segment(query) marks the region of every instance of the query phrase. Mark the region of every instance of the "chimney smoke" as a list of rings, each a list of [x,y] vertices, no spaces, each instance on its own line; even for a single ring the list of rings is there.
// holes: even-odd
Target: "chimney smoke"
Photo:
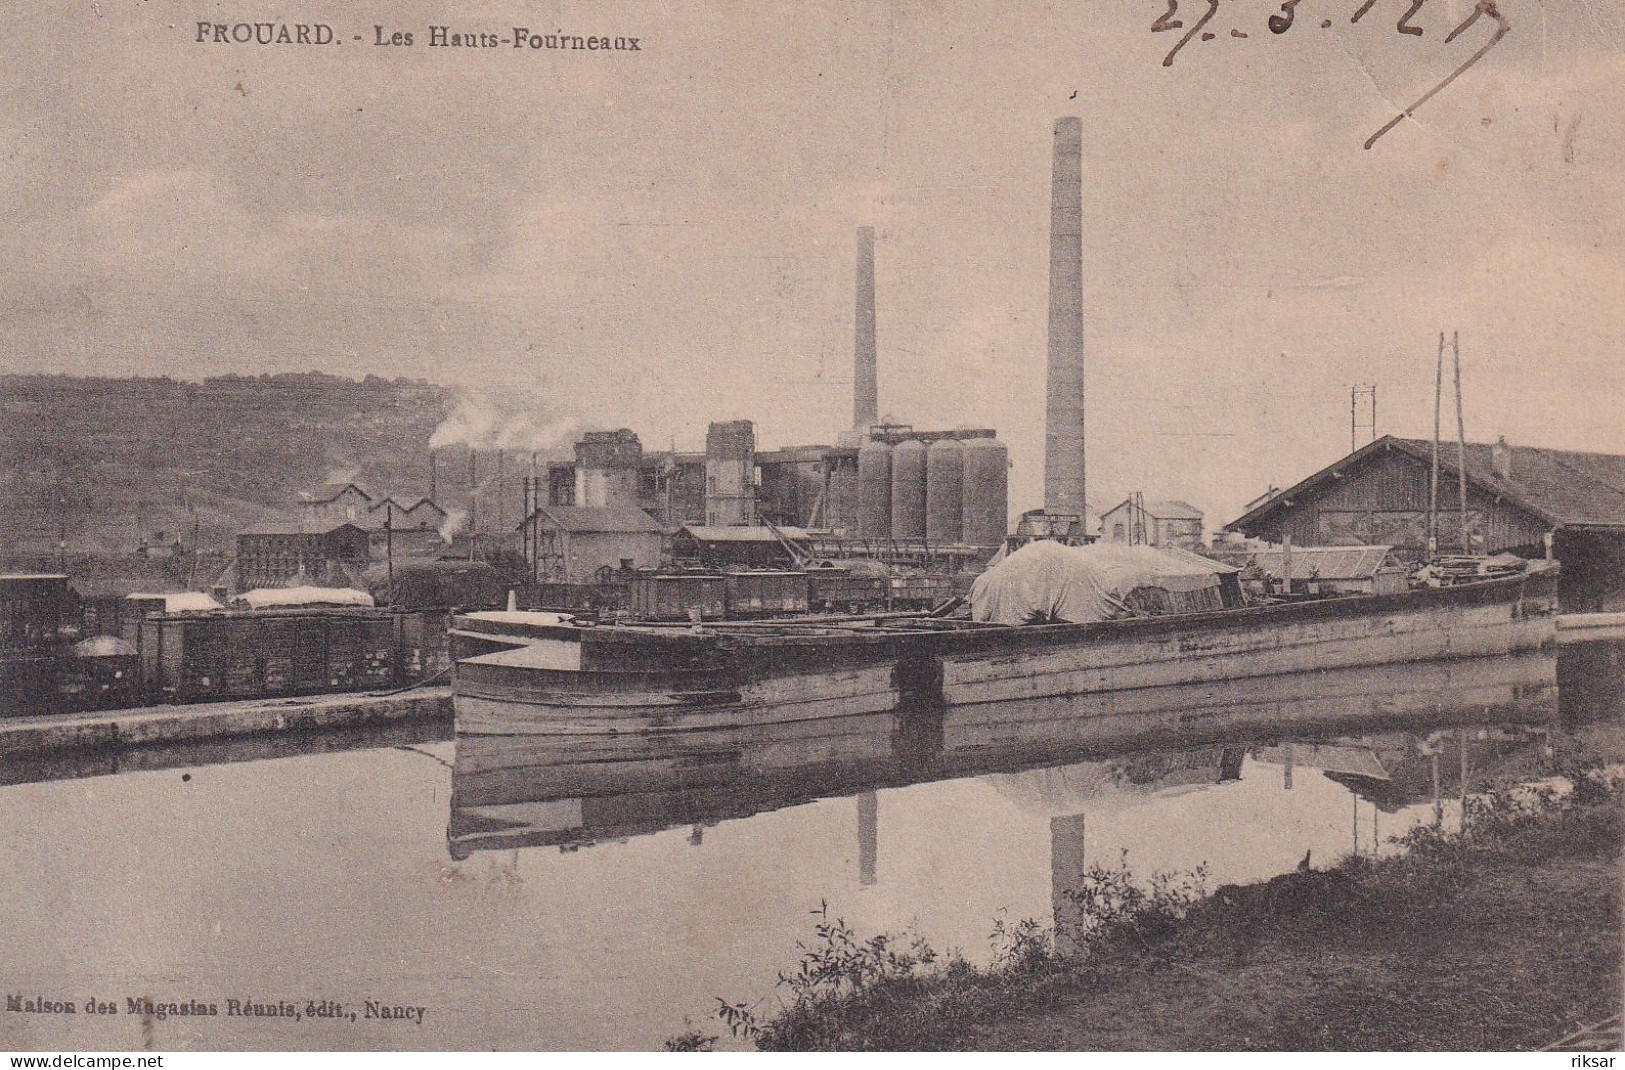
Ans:
[[[857,262],[854,369],[854,427],[863,432],[878,422],[878,404],[874,275],[874,227],[859,227],[857,233]]]
[[[1085,512],[1084,392],[1084,360],[1082,306],[1081,120],[1075,116],[1057,119],[1054,130],[1052,193],[1045,478],[1045,512],[1083,516]]]

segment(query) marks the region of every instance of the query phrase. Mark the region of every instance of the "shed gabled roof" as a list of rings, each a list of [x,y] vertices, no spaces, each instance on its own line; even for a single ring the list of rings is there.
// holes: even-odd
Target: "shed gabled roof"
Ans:
[[[1478,490],[1498,496],[1555,527],[1625,530],[1625,456],[1509,445],[1509,475],[1504,478],[1496,472],[1493,457],[1496,445],[1468,443],[1464,452],[1466,477]],[[1226,530],[1248,531],[1367,460],[1396,450],[1424,465],[1431,465],[1432,445],[1428,440],[1384,436],[1274,496],[1226,526]],[[1454,483],[1458,477],[1457,445],[1445,442],[1440,449],[1441,483]]]
[[[377,512],[391,506],[402,513],[409,514],[421,508],[426,507],[443,517],[448,515],[446,511],[431,499],[427,497],[420,497],[414,500],[404,497],[398,498],[391,495],[385,495],[372,502],[368,507],[368,512]]]
[[[1161,520],[1174,519],[1204,520],[1204,514],[1194,506],[1181,500],[1155,500],[1143,503],[1144,512],[1148,517]],[[1104,515],[1109,515],[1127,507],[1132,508],[1134,499],[1130,498],[1109,509]]]
[[[543,506],[531,514],[540,518],[541,522],[567,532],[628,533],[661,533],[661,527],[643,510],[627,506],[593,507],[588,506]]]
[[[373,500],[373,496],[356,484],[352,483],[343,483],[324,484],[310,491],[300,493],[300,499],[303,504],[313,505],[329,503],[337,499],[348,490],[354,490],[365,500],[369,502]]]
[[[699,542],[762,543],[779,544],[782,538],[794,541],[802,541],[808,538],[807,532],[797,527],[778,525],[776,529],[765,526],[752,526],[746,525],[730,526],[684,525],[683,529]]]
[[[1369,580],[1386,565],[1392,547],[1385,545],[1358,545],[1322,547],[1293,547],[1291,551],[1293,579],[1300,580]],[[1250,557],[1252,562],[1265,576],[1281,581],[1285,574],[1285,551],[1277,550],[1255,550]]]

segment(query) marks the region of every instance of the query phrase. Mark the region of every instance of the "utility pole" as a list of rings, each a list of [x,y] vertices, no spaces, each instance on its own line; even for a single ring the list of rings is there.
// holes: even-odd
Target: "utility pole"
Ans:
[[[1436,367],[1435,411],[1434,431],[1432,443],[1428,528],[1428,553],[1430,558],[1437,553],[1438,541],[1437,519],[1438,507],[1438,488],[1440,469],[1440,450],[1442,407],[1442,384],[1445,342],[1445,336],[1441,330]]]
[[[392,608],[395,604],[395,596],[393,562],[393,530],[392,519],[395,506],[393,500],[387,500],[385,507],[386,512],[385,523],[386,545],[386,603]]]
[[[501,540],[505,531],[504,457],[504,451],[498,448],[496,459],[496,478],[497,512],[496,531],[498,539]]]
[[[469,502],[470,560],[478,560],[478,545],[479,523],[477,451],[472,442],[469,447],[468,468]]]
[[[1458,432],[1458,467],[1461,553],[1465,555],[1472,553],[1468,527],[1467,500],[1467,484],[1465,454],[1465,437],[1463,411],[1459,332],[1452,332],[1452,340]]]
[[[191,509],[193,524],[191,550],[191,564],[188,582],[188,590],[196,590],[199,553],[200,522],[195,505]]]

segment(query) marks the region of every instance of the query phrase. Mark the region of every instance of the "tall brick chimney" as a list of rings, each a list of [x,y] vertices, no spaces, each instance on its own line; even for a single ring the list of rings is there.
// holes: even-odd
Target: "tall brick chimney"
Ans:
[[[874,227],[857,228],[857,257],[854,370],[854,427],[863,432],[878,422],[878,407],[875,292],[874,287]]]
[[[1085,515],[1084,382],[1082,291],[1081,119],[1066,116],[1055,121],[1052,190],[1045,478],[1045,511],[1051,513]]]

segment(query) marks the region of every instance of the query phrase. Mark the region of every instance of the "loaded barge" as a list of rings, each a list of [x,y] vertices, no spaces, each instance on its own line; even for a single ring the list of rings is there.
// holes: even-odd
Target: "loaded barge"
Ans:
[[[515,612],[468,614],[452,622],[456,731],[473,735],[590,734],[734,728],[926,707],[952,708],[987,703],[1095,694],[1546,649],[1556,644],[1557,569],[1533,568],[1516,576],[1401,592],[1069,623],[1023,624],[901,615],[679,627],[586,624],[564,615]]]

